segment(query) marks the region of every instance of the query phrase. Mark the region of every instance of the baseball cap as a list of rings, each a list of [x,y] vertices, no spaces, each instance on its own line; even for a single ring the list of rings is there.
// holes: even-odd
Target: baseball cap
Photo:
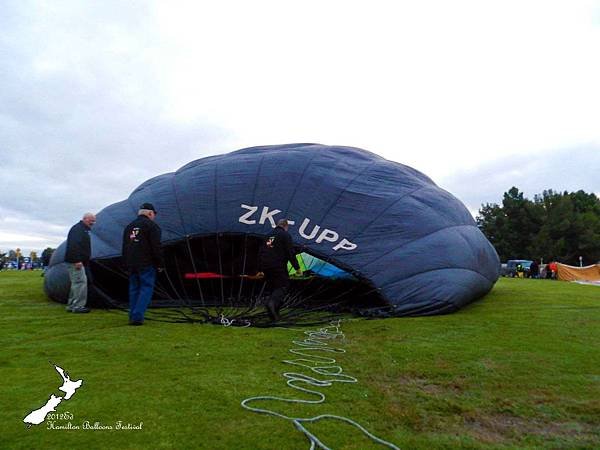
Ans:
[[[143,203],[140,207],[140,209],[150,210],[157,214],[157,212],[153,204],[149,203]]]

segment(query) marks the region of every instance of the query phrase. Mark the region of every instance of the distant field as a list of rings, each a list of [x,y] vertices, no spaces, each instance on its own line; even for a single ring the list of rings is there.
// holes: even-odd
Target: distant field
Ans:
[[[245,411],[239,404],[245,398],[258,395],[297,397],[301,394],[287,387],[282,372],[311,373],[306,369],[283,364],[282,360],[295,358],[288,352],[293,340],[303,339],[302,330],[242,328],[151,322],[142,327],[130,327],[123,312],[95,311],[86,315],[73,315],[44,297],[40,272],[0,272],[0,449],[62,448],[107,449],[112,448],[309,449],[308,440],[287,420]],[[310,417],[328,413],[352,418],[370,431],[404,449],[481,448],[600,448],[600,287],[541,280],[501,279],[490,295],[458,313],[445,316],[376,320],[351,320],[341,324],[346,339],[337,344],[347,353],[334,355],[346,374],[359,378],[356,384],[336,383],[320,390],[328,396],[324,405],[287,406],[273,401],[267,407],[288,414]],[[21,421],[29,411],[41,407],[52,392],[57,396],[60,379],[48,361],[58,364],[85,382],[72,399],[60,405],[58,411],[73,414],[72,423],[143,423],[143,430],[51,430],[44,424],[27,429]],[[334,421],[307,426],[330,448],[362,449],[378,448],[352,427]],[[57,426],[69,420],[56,420]]]

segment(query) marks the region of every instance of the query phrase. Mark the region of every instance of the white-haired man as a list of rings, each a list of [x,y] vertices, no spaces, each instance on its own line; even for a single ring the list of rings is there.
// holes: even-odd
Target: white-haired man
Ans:
[[[91,257],[91,246],[90,231],[96,220],[95,214],[90,213],[86,213],[81,220],[70,229],[67,239],[65,257],[66,262],[71,284],[66,310],[75,313],[87,313],[91,311],[86,307],[88,291],[87,287],[88,279],[86,272],[89,268],[89,261]]]

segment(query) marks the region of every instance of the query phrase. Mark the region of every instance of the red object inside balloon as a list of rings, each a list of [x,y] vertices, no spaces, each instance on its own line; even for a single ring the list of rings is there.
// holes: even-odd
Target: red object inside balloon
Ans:
[[[227,276],[212,272],[198,272],[196,273],[185,273],[184,277],[186,278],[184,279],[211,279],[228,278]]]

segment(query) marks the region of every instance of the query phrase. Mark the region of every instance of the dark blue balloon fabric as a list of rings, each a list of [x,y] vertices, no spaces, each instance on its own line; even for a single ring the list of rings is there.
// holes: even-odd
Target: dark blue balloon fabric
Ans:
[[[163,230],[163,245],[196,236],[218,233],[244,233],[267,235],[279,219],[286,218],[291,221],[289,230],[299,249],[330,262],[372,285],[390,306],[391,315],[416,315],[452,312],[487,293],[498,279],[500,265],[496,251],[477,227],[473,217],[462,203],[423,174],[409,167],[357,148],[308,144],[255,147],[193,161],[175,172],[158,176],[143,183],[125,200],[106,207],[98,215],[92,235],[93,260],[120,256],[123,228],[136,217],[139,204],[152,202],[158,211],[157,222]],[[65,289],[62,281],[53,283],[51,270],[47,275],[46,288],[51,297],[54,289]],[[52,265],[62,262],[62,251],[56,251]]]

